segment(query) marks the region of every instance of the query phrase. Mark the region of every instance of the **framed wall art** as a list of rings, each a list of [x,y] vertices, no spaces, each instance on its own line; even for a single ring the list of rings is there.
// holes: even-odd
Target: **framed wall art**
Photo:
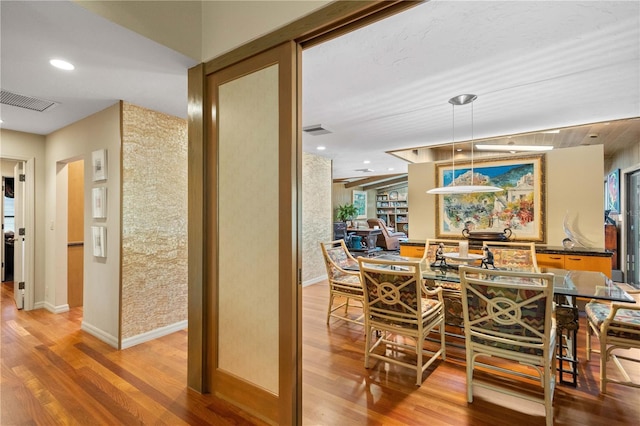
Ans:
[[[92,162],[93,182],[107,180],[107,149],[100,149],[102,150],[92,151]]]
[[[93,257],[106,257],[106,227],[102,226],[92,226],[92,237]]]
[[[612,213],[620,213],[620,169],[616,169],[607,176],[607,180],[605,190],[606,203],[605,204],[605,210],[609,210],[611,214]]]
[[[97,187],[92,189],[92,217],[96,219],[103,219],[107,217],[107,204],[107,187]]]
[[[352,199],[353,204],[357,210],[357,219],[363,219],[367,218],[367,194],[365,191],[353,190],[353,201]]]
[[[507,159],[479,160],[474,161],[473,180],[471,176],[471,164],[467,162],[455,162],[455,169],[452,164],[436,164],[436,181],[439,186],[449,186],[455,181],[456,185],[483,185],[491,185],[503,188],[502,192],[440,195],[436,198],[436,237],[441,238],[462,238],[462,230],[494,232],[502,233],[507,229],[511,230],[512,240],[545,242],[544,214],[545,210],[545,184],[544,155],[511,157]]]

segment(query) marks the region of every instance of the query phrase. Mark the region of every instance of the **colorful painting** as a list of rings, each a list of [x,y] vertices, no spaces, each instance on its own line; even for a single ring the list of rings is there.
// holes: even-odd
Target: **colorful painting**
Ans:
[[[620,213],[620,170],[616,169],[607,176],[606,191],[605,190],[606,199],[605,210],[610,210],[610,213]]]
[[[450,164],[436,166],[436,178],[438,186],[463,185],[491,185],[503,188],[502,192],[446,195],[439,195],[436,200],[436,219],[437,223],[436,236],[440,238],[462,238],[462,230],[496,232],[502,233],[509,228],[512,234],[511,240],[545,242],[544,221],[544,155],[512,157],[506,160],[475,160],[472,179],[471,164],[466,162],[456,163],[455,168]]]
[[[357,210],[357,219],[362,219],[367,218],[367,193],[364,191],[353,190],[353,199],[352,201],[354,206]]]

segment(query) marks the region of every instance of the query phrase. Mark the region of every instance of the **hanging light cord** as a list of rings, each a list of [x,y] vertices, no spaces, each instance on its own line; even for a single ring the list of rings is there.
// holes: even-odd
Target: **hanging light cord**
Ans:
[[[452,186],[456,186],[455,177],[455,106],[456,105],[452,104]]]
[[[474,105],[473,107],[474,104],[472,100],[471,105],[471,185],[474,185],[474,147],[473,143],[474,139],[474,109],[473,111]]]

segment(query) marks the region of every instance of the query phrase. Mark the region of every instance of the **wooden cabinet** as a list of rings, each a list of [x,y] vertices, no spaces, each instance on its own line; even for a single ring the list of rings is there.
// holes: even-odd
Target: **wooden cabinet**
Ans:
[[[420,258],[424,255],[425,247],[423,246],[413,246],[401,245],[400,248],[400,255],[403,256],[407,257]]]
[[[580,270],[601,272],[611,279],[611,258],[608,252],[590,249],[585,249],[580,252],[574,253],[559,247],[536,247],[536,257],[537,263],[540,268],[553,268],[571,270]],[[417,241],[400,243],[400,255],[415,258],[420,258],[424,255],[425,247]],[[470,247],[469,252],[477,254],[481,253],[480,247]]]
[[[539,267],[557,268],[561,269],[593,271],[602,272],[611,279],[611,261],[609,256],[594,256],[570,254],[559,254],[537,253],[536,256],[537,262]]]
[[[550,254],[536,253],[536,260],[539,267],[546,267],[553,268],[564,269],[564,255],[560,254]]]

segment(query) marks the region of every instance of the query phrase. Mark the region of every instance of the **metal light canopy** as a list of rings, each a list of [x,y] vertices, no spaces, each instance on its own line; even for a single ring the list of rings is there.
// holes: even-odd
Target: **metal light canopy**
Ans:
[[[477,95],[471,94],[462,94],[449,99],[449,103],[453,106],[452,155],[452,167],[453,177],[451,185],[442,187],[437,187],[426,191],[427,194],[446,195],[499,192],[504,190],[498,187],[486,185],[455,185],[455,138],[453,135],[455,128],[455,106],[465,105],[471,103],[477,99]],[[472,105],[472,118],[471,155],[471,178],[473,184],[474,170],[473,155],[474,151],[473,142],[473,103]]]

